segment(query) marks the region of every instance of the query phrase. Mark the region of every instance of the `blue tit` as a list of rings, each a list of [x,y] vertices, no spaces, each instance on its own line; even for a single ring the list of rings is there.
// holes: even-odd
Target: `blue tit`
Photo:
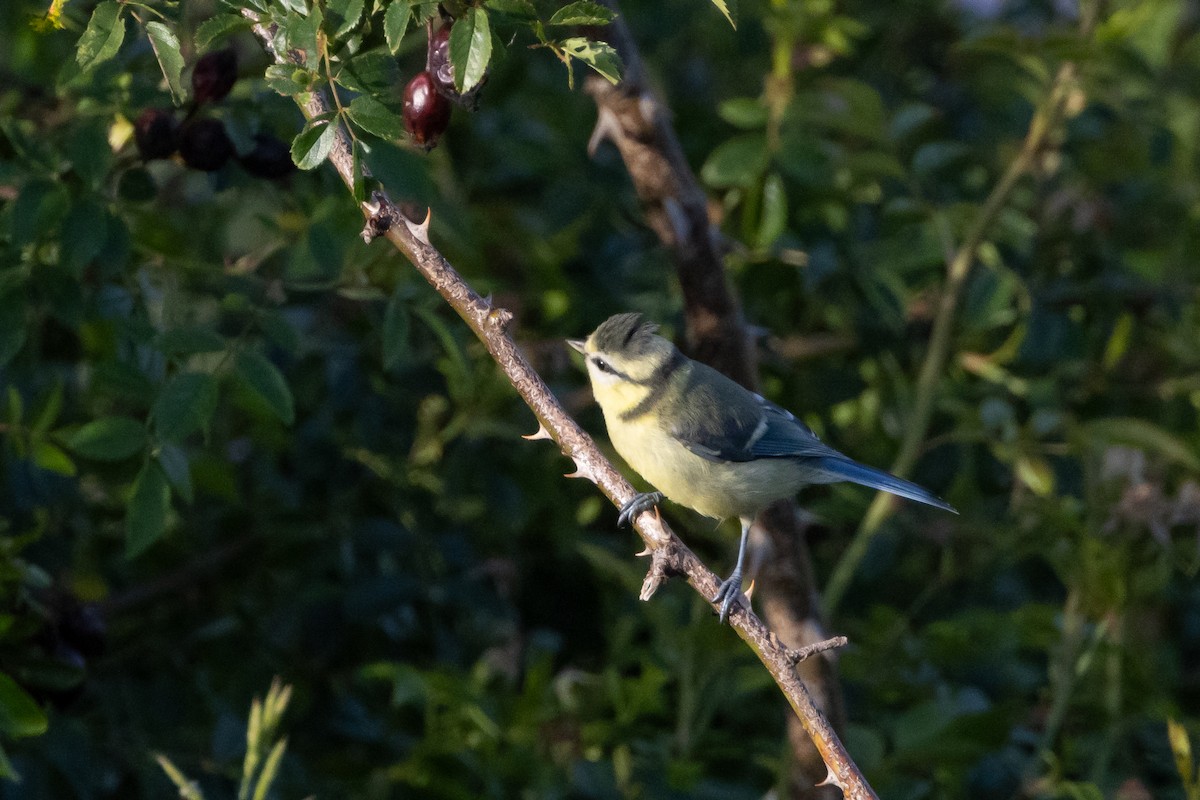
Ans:
[[[667,498],[717,520],[736,516],[741,521],[741,536],[736,567],[711,601],[720,604],[720,618],[724,622],[740,596],[748,533],[757,514],[777,500],[790,498],[804,485],[850,481],[954,512],[951,506],[920,486],[855,461],[820,441],[813,431],[787,411],[757,395],[708,366],[685,357],[671,342],[655,334],[657,327],[635,312],[611,316],[584,340],[569,340],[569,345],[583,354],[594,395],[603,413],[612,444],[627,463],[659,491],[639,494],[621,508],[619,520],[623,524]]]

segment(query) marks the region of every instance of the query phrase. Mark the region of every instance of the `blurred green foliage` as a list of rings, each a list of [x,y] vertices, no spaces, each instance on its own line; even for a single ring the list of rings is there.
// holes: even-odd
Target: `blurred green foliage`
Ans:
[[[161,797],[176,790],[151,754],[161,753],[208,798],[235,797],[246,759],[245,709],[277,673],[294,689],[273,797],[761,797],[786,764],[783,705],[764,670],[684,586],[668,586],[648,605],[635,602],[643,564],[611,511],[548,445],[519,440],[536,425],[465,328],[386,244],[363,245],[355,203],[326,165],[272,184],[230,165],[212,175],[136,156],[131,124],[146,107],[171,107],[200,53],[233,42],[242,75],[227,101],[198,113],[220,118],[241,154],[265,131],[290,140],[304,124],[288,97],[314,77],[274,70],[254,39],[209,2],[51,5],[0,3],[0,688],[1,772],[0,797]],[[1193,259],[1200,211],[1200,17],[1182,0],[1122,0],[1105,5],[1084,37],[1071,3],[783,0],[741,4],[734,32],[711,3],[673,0],[623,8],[732,244],[729,265],[750,321],[764,330],[764,390],[845,452],[886,466],[904,428],[946,261],[1015,152],[1060,63],[1078,64],[1068,118],[989,230],[972,271],[917,479],[956,502],[959,519],[904,507],[874,540],[832,625],[853,642],[838,658],[850,712],[849,747],[884,798],[1196,797],[1190,738],[1200,726],[1200,430],[1200,316]],[[433,240],[476,287],[514,310],[527,353],[592,432],[602,427],[559,340],[583,334],[610,313],[636,307],[678,333],[679,301],[667,259],[643,224],[616,152],[584,153],[595,109],[521,27],[497,44],[478,113],[455,112],[448,135],[431,155],[371,135],[395,125],[361,102],[363,161],[398,199],[433,209]],[[324,9],[343,89],[395,108],[403,82],[425,63],[420,29],[396,36],[397,11],[340,1]],[[818,575],[829,575],[869,499],[859,490],[834,486],[801,497],[821,522],[810,533]],[[728,563],[731,542],[704,522],[671,513],[710,564]],[[357,8],[375,27],[345,23]],[[181,63],[162,54],[177,36]]]

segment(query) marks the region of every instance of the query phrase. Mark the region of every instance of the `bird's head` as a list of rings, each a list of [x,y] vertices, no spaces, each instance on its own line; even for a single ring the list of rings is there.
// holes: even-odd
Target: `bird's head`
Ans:
[[[635,311],[612,316],[598,327],[584,340],[568,340],[568,344],[585,356],[588,373],[597,400],[603,408],[618,410],[634,404],[648,392],[656,389],[659,382],[666,380],[670,371],[664,368],[678,358],[677,351],[672,343],[656,334],[657,326]]]

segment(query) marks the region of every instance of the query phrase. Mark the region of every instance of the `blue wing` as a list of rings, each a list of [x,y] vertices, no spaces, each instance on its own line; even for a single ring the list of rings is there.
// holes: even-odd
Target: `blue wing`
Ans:
[[[797,461],[806,474],[808,483],[853,482],[947,510],[955,511],[950,505],[919,485],[857,462],[823,443],[811,429],[783,408],[741,387],[723,375],[701,364],[694,364],[685,391],[684,410],[672,429],[673,436],[695,454],[714,462],[746,462],[761,459],[791,459]]]

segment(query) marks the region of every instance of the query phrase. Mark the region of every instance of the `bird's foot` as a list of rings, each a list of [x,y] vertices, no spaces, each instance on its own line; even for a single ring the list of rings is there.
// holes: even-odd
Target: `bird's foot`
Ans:
[[[645,493],[638,493],[623,505],[620,509],[618,520],[619,527],[624,527],[632,525],[633,521],[639,514],[656,506],[663,501],[664,495],[659,491]]]
[[[733,573],[721,583],[715,596],[710,599],[712,603],[720,604],[720,621],[723,623],[727,622],[730,613],[735,603],[740,602],[742,595],[741,589],[742,575],[740,571],[735,569]]]

